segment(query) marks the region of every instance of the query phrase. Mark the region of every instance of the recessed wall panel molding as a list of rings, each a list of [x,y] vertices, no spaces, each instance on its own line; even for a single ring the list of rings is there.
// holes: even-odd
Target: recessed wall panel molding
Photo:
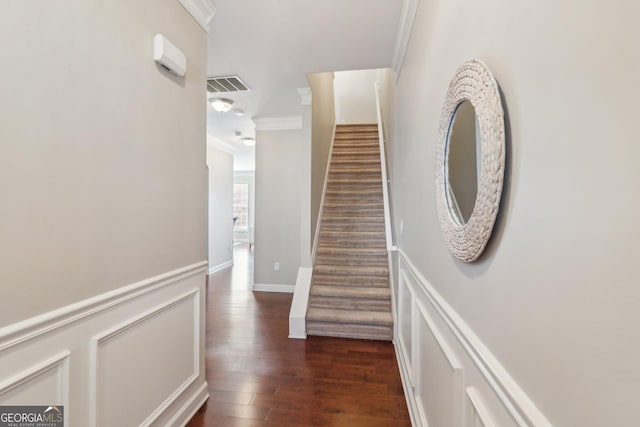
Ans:
[[[92,339],[91,364],[93,368],[91,401],[92,415],[92,425],[97,426],[134,424],[144,426],[149,425],[185,390],[199,377],[199,359],[200,337],[199,324],[200,294],[197,288],[168,301],[97,336]],[[136,396],[136,399],[114,399],[113,396]]]
[[[477,389],[469,386],[466,390],[466,401],[465,416],[467,421],[465,427],[497,427],[488,409],[483,401],[481,396]]]
[[[399,283],[395,322],[400,326],[394,343],[410,414],[415,426],[477,427],[504,426],[529,426],[550,427],[550,423],[474,332],[423,276],[403,251],[399,249],[398,271]],[[410,356],[405,355],[408,342],[403,337],[407,328],[412,331],[411,345],[414,353]],[[407,318],[405,314],[409,292],[413,302],[410,326],[406,326]]]
[[[413,293],[409,286],[405,273],[402,270],[399,275],[398,296],[397,322],[398,328],[398,338],[397,342],[401,349],[401,354],[403,361],[407,368],[408,378],[413,387],[413,366],[412,362],[414,349],[413,342],[413,312],[414,300]]]
[[[30,405],[39,404],[62,405],[67,406],[69,394],[69,365],[70,351],[66,350],[32,366],[26,368],[12,377],[0,382],[0,405]]]
[[[418,354],[416,356],[416,377],[415,384],[418,409],[423,425],[461,427],[463,409],[462,400],[462,394],[464,387],[464,368],[456,353],[447,342],[443,335],[438,329],[425,308],[421,303],[417,302],[416,307],[419,314],[416,318],[415,330]]]

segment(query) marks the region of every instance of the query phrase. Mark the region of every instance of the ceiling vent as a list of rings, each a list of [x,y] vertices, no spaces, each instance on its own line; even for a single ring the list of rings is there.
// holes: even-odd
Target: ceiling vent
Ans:
[[[215,93],[241,92],[250,90],[241,80],[238,76],[228,76],[224,77],[213,77],[207,79],[207,88],[208,92]]]

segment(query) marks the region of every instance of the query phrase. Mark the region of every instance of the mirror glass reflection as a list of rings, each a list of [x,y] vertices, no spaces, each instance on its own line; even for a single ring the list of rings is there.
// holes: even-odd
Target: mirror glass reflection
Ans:
[[[475,205],[481,168],[481,141],[474,106],[468,101],[464,101],[456,108],[450,128],[447,149],[447,196],[450,214],[459,225],[464,225],[470,218]]]

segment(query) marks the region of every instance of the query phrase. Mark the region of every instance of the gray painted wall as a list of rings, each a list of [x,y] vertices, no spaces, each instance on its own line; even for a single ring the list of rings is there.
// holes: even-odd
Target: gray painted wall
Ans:
[[[314,73],[307,76],[312,92],[312,121],[311,162],[311,239],[312,245],[316,229],[329,157],[329,153],[335,125],[335,109],[333,79],[334,75],[331,71],[327,73]]]
[[[309,194],[308,180],[301,179],[304,173],[308,174],[308,159],[305,160],[304,130],[271,130],[256,132],[255,211],[255,231],[254,280],[256,284],[276,284],[295,285],[297,272],[302,262],[300,253],[301,231],[301,207],[304,193]],[[273,271],[274,262],[280,262],[280,272]]]
[[[207,162],[209,169],[209,220],[208,225],[209,229],[208,238],[209,251],[208,256],[210,269],[232,261],[233,257],[232,247],[233,243],[233,185],[234,181],[233,164],[233,155],[208,145],[207,150]]]
[[[398,238],[399,247],[473,330],[552,423],[559,426],[629,426],[637,421],[637,387],[640,382],[638,330],[640,319],[636,258],[640,251],[640,199],[636,195],[640,176],[636,121],[640,86],[637,82],[640,59],[637,53],[639,3],[563,2],[544,0],[534,3],[501,1],[487,2],[437,0],[420,2],[408,49],[396,90],[396,120],[392,142],[394,213],[397,226],[402,219],[405,231]],[[474,264],[459,263],[446,250],[437,217],[434,188],[436,171],[434,157],[440,115],[447,87],[458,65],[471,58],[480,58],[492,69],[502,91],[507,119],[507,166],[503,200],[494,233],[484,255]]]
[[[337,124],[364,123],[375,123],[377,120],[374,85],[378,76],[378,69],[370,69],[368,70],[340,71],[335,73],[334,87],[335,99],[335,116]]]
[[[0,186],[3,201],[0,210],[0,300],[0,326],[8,324],[109,291],[149,277],[206,259],[206,235],[205,96],[205,33],[176,0],[124,2],[91,2],[63,0],[54,2],[5,2],[0,13],[0,41],[3,60],[0,103]],[[153,36],[160,32],[185,53],[188,67],[186,78],[172,77],[152,60]]]

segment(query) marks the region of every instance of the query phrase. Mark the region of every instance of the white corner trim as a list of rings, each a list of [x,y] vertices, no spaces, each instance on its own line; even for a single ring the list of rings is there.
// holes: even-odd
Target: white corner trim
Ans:
[[[394,244],[391,225],[391,210],[389,196],[389,181],[387,171],[387,167],[384,130],[382,119],[382,115],[380,89],[380,85],[376,82],[374,85],[374,90],[376,102],[377,123],[379,139],[379,152],[381,167],[382,179],[383,201],[385,224],[385,231],[387,251],[393,251],[397,250],[397,246]]]
[[[231,260],[222,263],[210,268],[207,273],[208,274],[212,274],[225,269],[233,266],[234,265],[233,260]]]
[[[306,315],[312,276],[313,268],[309,267],[299,267],[295,288],[289,315],[289,338],[302,339],[306,339]]]
[[[300,105],[305,106],[311,105],[312,99],[312,92],[310,87],[305,87],[301,88],[297,88],[297,91],[301,99]]]
[[[203,261],[187,266],[111,291],[43,314],[5,327],[0,328],[0,351],[30,340],[66,325],[91,316],[115,306],[171,285],[183,279],[204,273],[207,268],[207,261]]]
[[[264,284],[254,283],[252,287],[252,291],[273,292],[290,293],[294,293],[295,285],[279,284]]]
[[[302,129],[302,116],[292,116],[288,117],[271,117],[259,118],[254,120],[256,127],[256,131],[283,130],[297,130]]]
[[[398,76],[402,67],[411,32],[417,11],[419,0],[404,0],[403,2],[400,19],[393,54],[392,67],[396,72]]]
[[[234,154],[237,148],[233,145],[216,137],[207,134],[207,145],[225,152],[230,154]]]
[[[411,261],[401,248],[397,250],[400,257],[399,264],[403,263],[419,285],[427,299],[447,327],[452,333],[488,383],[518,426],[552,427],[552,425],[530,399],[474,332],[428,281]]]
[[[216,11],[216,8],[211,0],[178,0],[181,5],[187,10],[203,29],[207,32],[209,31],[209,23]]]

